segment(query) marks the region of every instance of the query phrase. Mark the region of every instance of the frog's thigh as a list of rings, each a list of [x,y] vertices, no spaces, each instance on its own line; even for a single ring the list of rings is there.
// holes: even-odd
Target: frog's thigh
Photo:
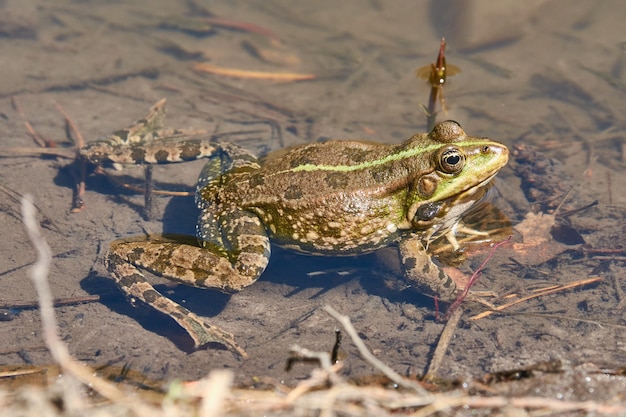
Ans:
[[[400,252],[400,257],[406,279],[415,284],[418,290],[423,290],[444,300],[454,300],[456,291],[456,284],[446,273],[433,262],[418,236],[413,236],[400,242],[399,246]]]
[[[163,277],[196,287],[217,289],[229,293],[239,291],[254,282],[264,270],[268,261],[264,254],[241,252],[234,265],[227,259],[204,248],[175,242],[153,241],[128,241],[120,240],[112,243],[108,257],[110,258],[115,254],[119,259],[115,262],[128,263],[147,270]],[[269,240],[266,245],[269,249]]]

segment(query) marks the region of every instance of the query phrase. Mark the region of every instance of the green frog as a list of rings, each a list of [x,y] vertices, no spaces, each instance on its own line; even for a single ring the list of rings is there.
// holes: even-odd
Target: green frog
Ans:
[[[380,144],[349,140],[328,140],[281,150],[259,159],[246,150],[231,143],[216,143],[203,139],[183,140],[171,131],[160,130],[164,101],[156,104],[148,116],[110,138],[92,143],[80,153],[91,162],[134,163],[169,162],[200,157],[209,157],[199,176],[195,199],[200,212],[196,229],[197,242],[156,236],[125,239],[112,242],[104,263],[124,293],[172,317],[192,338],[196,348],[217,342],[245,357],[245,352],[230,333],[209,323],[155,290],[138,268],[144,269],[183,284],[231,293],[239,291],[255,282],[267,267],[272,244],[310,255],[339,256],[365,253],[397,244],[406,281],[420,291],[450,302],[458,293],[456,283],[433,262],[428,252],[429,244],[443,235],[455,244],[454,234],[462,227],[461,216],[484,195],[489,182],[508,161],[508,148],[490,139],[468,136],[456,121],[439,122],[429,133],[416,134],[401,144]]]

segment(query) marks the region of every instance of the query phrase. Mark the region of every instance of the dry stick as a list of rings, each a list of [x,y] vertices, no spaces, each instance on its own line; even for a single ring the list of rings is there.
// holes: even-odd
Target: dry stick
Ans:
[[[75,159],[76,155],[74,150],[65,148],[49,148],[15,147],[8,148],[0,150],[0,157],[30,156],[36,156],[49,155],[67,159]]]
[[[231,387],[234,377],[233,371],[226,369],[216,369],[211,371],[208,377],[197,382],[196,384],[197,394],[201,399],[198,414],[199,417],[209,417],[222,416],[224,413],[224,404],[230,395],[231,391]]]
[[[426,380],[434,378],[440,367],[446,354],[447,349],[453,336],[462,315],[462,309],[455,309],[451,314],[447,321],[441,334],[433,355],[424,378]]]
[[[69,138],[74,141],[74,145],[76,160],[79,166],[80,172],[80,176],[75,186],[75,190],[72,204],[71,213],[79,213],[85,206],[83,198],[86,189],[87,161],[80,157],[80,151],[85,145],[85,140],[82,134],[76,125],[61,105],[55,102],[55,105],[57,109],[65,118]]]
[[[101,167],[97,167],[95,173],[104,175],[117,186],[136,192],[142,194],[145,192],[145,187],[134,186],[134,185],[125,183],[114,175],[111,174]],[[151,193],[154,195],[159,195],[181,197],[189,197],[194,195],[196,193],[193,191],[172,191],[156,190],[152,189]]]
[[[100,301],[101,297],[98,295],[93,295],[89,296],[84,296],[67,298],[57,299],[52,300],[55,307],[62,306],[68,306],[96,302]],[[0,304],[0,309],[30,309],[38,307],[38,302],[16,302],[8,304]]]
[[[494,397],[472,396],[458,396],[454,397],[445,395],[438,398],[427,406],[422,408],[410,416],[413,417],[427,417],[441,411],[447,411],[455,408],[464,407],[474,410],[483,409],[504,409],[513,407],[513,411],[527,411],[527,409],[535,409],[539,411],[548,411],[551,416],[556,412],[566,412],[583,411],[591,413],[622,415],[626,409],[621,403],[605,404],[599,403],[590,400],[586,401],[567,401],[541,397],[508,397],[500,396]],[[528,415],[528,412],[526,412],[520,415]]]
[[[546,290],[540,293],[529,295],[503,305],[497,306],[493,310],[489,310],[474,316],[469,319],[471,320],[477,320],[488,316],[496,312],[498,312],[515,305],[538,297],[554,293],[579,286],[594,283],[602,280],[602,277],[592,277],[590,278],[581,280]]]
[[[373,355],[368,349],[358,335],[358,333],[352,325],[349,317],[339,313],[329,305],[323,307],[325,311],[338,321],[351,338],[358,350],[362,358],[379,370],[392,381],[401,387],[412,390],[424,396],[428,396],[431,395],[418,384],[403,377]]]
[[[81,149],[85,146],[85,140],[82,134],[79,130],[77,126],[69,116],[67,112],[63,108],[61,105],[55,102],[55,106],[58,111],[64,116],[65,120],[69,127],[71,132],[75,135],[75,148],[77,151]]]
[[[260,79],[286,82],[311,80],[316,78],[316,74],[304,73],[292,73],[270,72],[253,71],[234,68],[219,67],[208,63],[196,63],[193,67],[194,70],[220,75],[239,78],[256,79]]]
[[[39,146],[43,148],[47,148],[47,141],[38,134],[27,119],[26,116],[18,102],[16,97],[12,95],[11,102],[13,107],[19,114],[28,132],[31,137]]]
[[[329,381],[335,386],[341,385],[343,382],[337,371],[341,366],[340,364],[331,364],[329,352],[315,352],[294,344],[290,349],[291,354],[296,355],[300,358],[311,359],[317,359],[321,369],[314,370],[309,378],[299,383],[285,398],[285,403],[291,404],[308,392],[314,389],[324,385]]]
[[[470,288],[477,282],[486,266],[500,246],[501,246],[510,242],[512,236],[509,236],[508,238],[493,245],[484,261],[481,264],[478,269],[475,270],[469,279],[462,291],[458,296],[456,300],[452,303],[447,312],[445,317],[449,317],[454,311],[460,307],[460,306],[470,293]]]
[[[39,299],[44,340],[52,356],[64,371],[72,375],[84,384],[91,387],[110,401],[127,403],[138,415],[157,415],[156,410],[129,397],[114,385],[93,375],[92,370],[76,361],[72,358],[66,346],[62,342],[57,333],[57,325],[53,307],[52,295],[47,279],[52,257],[51,251],[41,234],[38,224],[35,217],[36,210],[31,196],[27,194],[22,198],[22,214],[25,227],[37,254],[37,260],[30,272]]]
[[[462,292],[455,301],[449,308],[446,314],[447,322],[441,334],[436,348],[427,370],[425,378],[427,380],[434,378],[442,363],[455,330],[457,327],[461,317],[461,312],[459,308],[461,304],[469,294],[470,288],[476,283],[485,267],[499,247],[509,242],[511,238],[511,235],[505,240],[494,245],[486,258],[472,275]]]
[[[544,319],[561,320],[574,321],[580,323],[586,323],[591,324],[595,326],[603,328],[607,327],[612,328],[625,330],[626,326],[624,325],[609,323],[602,322],[597,320],[584,319],[577,317],[573,317],[565,316],[554,314],[536,313],[516,312],[510,312],[509,315],[516,316],[520,316],[537,318]],[[617,305],[615,308],[619,308]]]

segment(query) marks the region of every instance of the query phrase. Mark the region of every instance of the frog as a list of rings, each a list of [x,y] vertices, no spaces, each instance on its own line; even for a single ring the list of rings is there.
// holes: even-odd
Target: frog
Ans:
[[[345,256],[365,254],[391,246],[397,247],[404,280],[420,292],[447,301],[454,300],[461,288],[432,258],[429,249],[431,243],[443,236],[455,245],[455,235],[465,229],[461,217],[484,196],[492,179],[508,163],[509,151],[505,145],[487,138],[468,136],[458,122],[449,120],[436,124],[430,132],[415,134],[402,143],[387,144],[358,140],[324,140],[278,150],[260,158],[236,144],[176,134],[153,120],[162,118],[164,100],[152,107],[149,115],[109,138],[94,142],[81,151],[81,156],[95,163],[139,164],[173,162],[197,158],[208,158],[199,175],[194,200],[199,210],[195,239],[179,239],[160,235],[132,237],[113,241],[104,257],[106,268],[126,297],[140,301],[172,318],[191,337],[195,350],[217,343],[245,358],[246,353],[232,334],[204,319],[157,291],[141,271],[147,271],[185,285],[233,294],[253,284],[267,268],[273,245],[308,255],[323,256]]]

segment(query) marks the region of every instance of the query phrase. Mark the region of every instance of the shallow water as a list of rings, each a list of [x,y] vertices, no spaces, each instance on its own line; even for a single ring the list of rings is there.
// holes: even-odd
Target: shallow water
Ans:
[[[497,176],[497,206],[517,225],[531,212],[569,211],[599,201],[596,206],[569,216],[567,230],[581,235],[587,245],[555,242],[550,234],[533,255],[523,256],[524,246],[510,247],[494,257],[478,286],[506,294],[598,276],[602,282],[526,302],[503,314],[476,321],[468,320],[483,308],[470,306],[450,348],[441,376],[473,375],[549,360],[623,364],[624,225],[625,208],[624,113],[626,46],[620,30],[626,17],[626,5],[619,1],[565,1],[503,2],[460,1],[406,2],[359,1],[296,3],[286,1],[170,2],[26,1],[8,0],[1,3],[0,42],[3,58],[0,99],[3,148],[34,146],[15,102],[37,131],[63,146],[68,145],[64,117],[54,106],[59,103],[89,142],[127,125],[161,97],[167,97],[169,126],[204,128],[261,153],[326,137],[398,142],[426,129],[427,83],[415,77],[415,70],[434,61],[442,35],[448,40],[447,60],[462,70],[444,86],[448,117],[459,121],[468,133],[535,149],[530,159],[536,202],[530,204],[520,185],[520,164],[514,161]],[[233,332],[251,356],[245,362],[218,348],[187,353],[184,335],[165,318],[127,304],[100,264],[101,253],[113,239],[148,232],[191,233],[196,214],[190,198],[157,197],[152,221],[141,219],[142,196],[123,192],[100,178],[88,179],[85,211],[69,214],[73,183],[62,159],[12,156],[0,159],[0,182],[5,196],[0,201],[0,219],[7,238],[0,240],[0,295],[4,307],[37,300],[26,273],[35,256],[19,221],[19,207],[5,189],[33,193],[45,219],[45,235],[56,256],[49,280],[58,299],[100,294],[102,302],[57,308],[61,335],[77,358],[91,364],[123,362],[158,379],[197,378],[215,366],[235,368],[241,381],[258,374],[291,381],[308,373],[305,365],[286,375],[283,363],[292,343],[324,351],[331,348],[336,324],[319,307],[329,303],[350,316],[372,350],[400,372],[422,373],[442,325],[435,322],[432,302],[409,291],[391,291],[370,272],[372,258],[324,263],[324,270],[362,267],[348,276],[330,273],[316,279],[309,272],[320,269],[319,261],[278,252],[260,282],[231,297],[208,291],[163,287],[175,299]],[[17,309],[15,319],[1,323],[0,364],[47,363],[36,309]],[[226,77],[194,71],[195,62],[245,70],[315,74],[315,80],[291,83]],[[155,175],[162,188],[192,187],[202,162],[157,167]],[[228,28],[224,20],[209,33],[190,25],[190,18],[207,12],[228,20],[251,23],[272,32],[253,33]],[[346,372],[359,376],[371,372],[346,341]],[[141,178],[141,170],[127,170],[123,173]],[[476,269],[484,255],[465,265]],[[530,227],[537,231],[550,217]]]

